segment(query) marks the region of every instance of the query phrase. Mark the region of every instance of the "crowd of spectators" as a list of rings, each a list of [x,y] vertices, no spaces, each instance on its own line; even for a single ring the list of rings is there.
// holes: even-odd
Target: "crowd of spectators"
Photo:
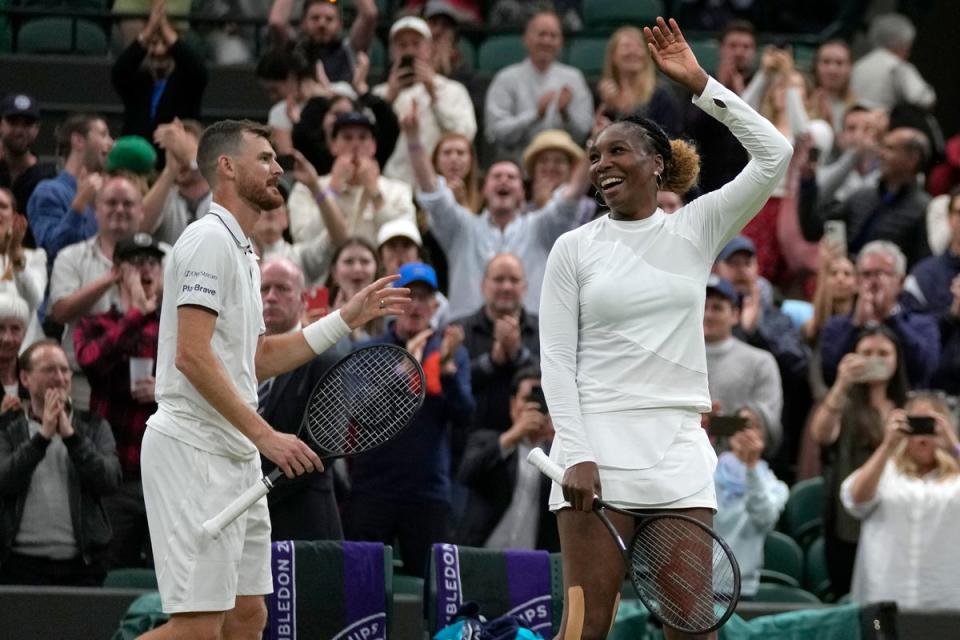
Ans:
[[[349,25],[338,2],[275,0],[271,3],[230,2],[223,16],[263,18],[267,28],[230,27],[202,34],[215,63],[249,62],[273,107],[263,116],[284,169],[285,205],[263,213],[250,242],[260,259],[266,333],[284,333],[328,313],[382,274],[398,274],[414,300],[406,315],[357,329],[326,355],[259,386],[260,412],[276,429],[296,433],[308,390],[337,357],[369,342],[402,345],[417,356],[426,371],[427,398],[410,429],[381,449],[287,484],[269,496],[275,539],[359,539],[398,543],[405,573],[423,576],[431,543],[452,541],[476,546],[558,549],[556,525],[546,510],[547,482],[522,461],[532,446],[550,447],[554,429],[539,385],[539,294],[547,257],[558,236],[605,213],[604,202],[589,183],[586,147],[603,125],[633,114],[653,118],[671,135],[696,142],[703,162],[699,186],[686,193],[661,192],[657,202],[668,214],[732,179],[749,159],[732,135],[656,72],[641,32],[634,25],[611,30],[600,75],[592,86],[581,70],[560,62],[565,34],[578,25],[577,3],[409,1],[398,16],[382,16],[375,0],[356,0]],[[960,393],[960,196],[955,139],[945,145],[928,125],[937,93],[908,60],[916,29],[900,14],[881,14],[869,26],[870,51],[856,60],[850,42],[826,40],[805,69],[784,42],[760,47],[758,33],[739,13],[704,10],[698,25],[718,30],[715,77],[769,119],[795,146],[791,168],[756,218],[721,251],[705,294],[703,325],[713,411],[702,418],[719,455],[717,525],[742,562],[745,596],[756,595],[765,539],[779,519],[793,482],[816,474],[824,477],[823,535],[833,592],[859,600],[895,599],[906,605],[960,606],[947,553],[951,522],[958,522],[958,438],[953,394]],[[113,64],[112,82],[125,116],[118,132],[99,114],[77,113],[50,123],[32,96],[13,90],[0,104],[0,583],[97,585],[110,568],[152,566],[138,467],[140,440],[155,404],[154,376],[164,255],[185,228],[208,211],[212,195],[196,164],[208,65],[187,39],[186,2],[118,2],[115,11],[144,11],[146,19],[120,22],[123,45]],[[457,46],[457,28],[481,21],[490,3],[489,24],[521,18],[526,58],[497,72],[484,92]],[[381,83],[371,81],[371,54],[378,26],[386,26],[387,60]],[[47,162],[32,151],[40,129],[56,128],[58,163]],[[911,433],[918,417],[934,419],[933,433]],[[878,561],[905,540],[911,545],[892,563]]]

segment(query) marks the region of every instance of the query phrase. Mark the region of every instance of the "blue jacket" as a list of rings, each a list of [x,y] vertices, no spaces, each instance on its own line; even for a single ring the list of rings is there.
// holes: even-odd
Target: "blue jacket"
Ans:
[[[960,274],[960,256],[951,253],[949,249],[942,254],[926,258],[915,266],[905,282],[901,303],[911,311],[927,313],[939,318],[945,314],[954,300],[950,290],[952,280]]]
[[[440,380],[440,392],[431,392],[431,367],[425,367],[428,389],[424,403],[407,428],[393,440],[379,448],[353,458],[351,466],[351,493],[404,503],[451,502],[450,425],[468,425],[475,406],[471,393],[470,370],[470,356],[462,345],[453,353],[458,372],[453,376],[442,376]],[[391,327],[387,332],[357,346],[386,343],[405,347],[406,340],[399,338]],[[423,362],[427,362],[439,349],[442,339],[442,332],[438,330],[428,341],[424,350]]]
[[[912,389],[926,388],[939,363],[940,351],[940,333],[936,321],[929,316],[898,307],[894,314],[884,320],[884,324],[898,336],[902,353],[906,366],[907,377]],[[843,356],[854,349],[856,338],[862,329],[853,325],[851,315],[831,317],[821,332],[821,346],[823,373],[826,384],[832,385],[835,379],[838,365]]]
[[[63,247],[88,239],[96,233],[98,228],[93,206],[88,206],[82,213],[72,209],[72,202],[76,195],[78,187],[76,177],[63,170],[56,178],[40,181],[29,200],[26,209],[29,223],[38,247],[45,249],[48,260],[48,268],[52,266],[56,256]]]

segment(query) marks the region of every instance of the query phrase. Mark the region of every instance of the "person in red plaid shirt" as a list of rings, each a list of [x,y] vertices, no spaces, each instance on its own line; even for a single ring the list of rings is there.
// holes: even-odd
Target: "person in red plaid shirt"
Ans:
[[[88,377],[91,387],[90,411],[101,416],[111,425],[125,480],[120,491],[104,501],[114,533],[109,560],[111,567],[131,567],[151,565],[149,536],[140,475],[140,450],[147,419],[156,409],[154,367],[158,347],[159,307],[161,296],[163,251],[149,234],[139,233],[131,238],[118,242],[114,251],[114,266],[119,270],[120,303],[104,313],[86,316],[79,320],[74,333],[74,347],[78,363]]]

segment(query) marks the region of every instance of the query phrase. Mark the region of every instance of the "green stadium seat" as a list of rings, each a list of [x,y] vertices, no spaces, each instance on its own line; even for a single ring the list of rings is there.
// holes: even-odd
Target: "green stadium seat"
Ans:
[[[110,570],[105,577],[103,587],[118,588],[136,589],[155,590],[158,588],[157,580],[154,569],[140,568],[125,568]]]
[[[799,543],[802,548],[806,548],[821,533],[822,525],[822,513],[824,497],[824,483],[822,477],[817,477],[798,482],[792,488],[781,519],[780,529],[786,533]]]
[[[493,75],[502,69],[510,65],[521,61],[528,55],[520,35],[497,35],[488,37],[480,46],[477,53],[477,71],[482,74]]]
[[[706,39],[692,40],[688,41],[691,48],[702,68],[711,74],[715,73],[720,58],[719,45],[716,39]]]
[[[811,72],[812,74],[814,60],[816,56],[817,47],[804,44],[793,44],[793,54],[796,69],[804,73]]]
[[[582,10],[585,28],[590,29],[606,28],[613,29],[627,25],[648,25],[653,24],[657,16],[664,16],[663,2],[659,0],[583,0]]]
[[[568,64],[577,68],[587,77],[599,77],[602,73],[608,38],[595,37],[575,38],[570,44],[566,51],[565,59]]]
[[[806,603],[816,605],[822,604],[820,600],[813,594],[800,588],[777,584],[761,583],[755,600],[759,602],[776,603]]]
[[[381,72],[386,69],[387,61],[387,56],[385,48],[380,39],[375,37],[371,43],[371,44],[368,54],[370,61],[370,72]]]
[[[761,573],[761,582],[779,583],[788,586],[799,587],[803,578],[804,558],[802,549],[794,540],[787,535],[773,530],[767,536],[764,546],[764,564]]]
[[[477,53],[476,48],[470,40],[461,36],[458,40],[457,45],[459,51],[468,69],[474,70],[477,64]]]
[[[823,537],[818,537],[806,551],[804,573],[803,587],[816,595],[824,602],[831,602],[836,599],[830,580],[825,554]]]
[[[11,51],[12,41],[11,32],[8,20],[5,15],[0,15],[0,53],[7,53]],[[7,9],[10,5],[9,0],[0,0],[0,10]]]
[[[107,38],[103,31],[97,24],[85,19],[76,19],[76,47],[72,47],[72,19],[68,18],[51,17],[30,19],[20,27],[17,36],[18,53],[52,53],[61,54],[74,53],[90,55],[101,55],[107,52]]]

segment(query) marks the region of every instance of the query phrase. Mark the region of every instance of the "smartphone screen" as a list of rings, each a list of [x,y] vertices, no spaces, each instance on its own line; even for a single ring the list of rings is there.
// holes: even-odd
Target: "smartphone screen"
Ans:
[[[827,220],[824,224],[824,236],[829,244],[842,254],[847,254],[846,226],[844,221],[840,220]]]
[[[527,397],[528,402],[535,402],[539,404],[541,413],[545,414],[549,413],[544,393],[540,385],[536,385],[531,388],[531,392]]]
[[[873,382],[886,380],[890,374],[887,364],[882,358],[867,358],[865,364],[863,372],[859,379],[860,382]]]
[[[747,422],[746,418],[736,415],[712,415],[709,421],[709,434],[716,437],[728,437],[747,427]]]
[[[935,432],[935,418],[928,416],[908,416],[908,421],[911,431],[909,435],[919,436],[920,435],[933,435]]]
[[[308,311],[323,311],[325,316],[329,306],[329,290],[325,287],[321,287],[317,286],[312,288],[306,293],[305,304]]]

